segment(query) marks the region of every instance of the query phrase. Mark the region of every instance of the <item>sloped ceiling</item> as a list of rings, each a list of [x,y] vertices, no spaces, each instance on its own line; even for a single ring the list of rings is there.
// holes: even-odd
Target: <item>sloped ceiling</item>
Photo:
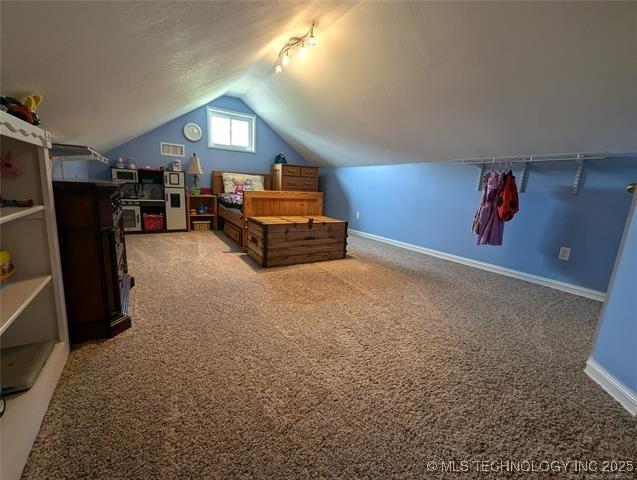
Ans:
[[[104,151],[148,131],[225,93],[232,84],[244,88],[270,73],[261,67],[265,58],[275,58],[282,43],[299,29],[306,30],[313,19],[317,19],[320,31],[352,7],[353,2],[281,1],[255,2],[227,1],[201,2],[96,1],[72,2],[21,2],[1,1],[1,93],[20,97],[38,92],[45,97],[39,113],[45,127],[52,132],[57,141],[90,145]]]
[[[305,62],[295,58],[283,74],[274,75],[250,90],[237,93],[306,158],[319,164],[340,166],[435,161],[472,157],[590,151],[637,152],[637,3],[473,2],[359,3],[318,37],[319,45]]]
[[[57,140],[108,150],[227,92],[242,98],[267,122],[309,160],[322,165],[363,165],[446,160],[465,157],[586,151],[637,152],[637,3],[599,2],[361,2],[1,2],[1,91],[9,94],[42,93],[45,97],[40,113]],[[290,36],[304,33],[312,19],[318,19],[318,45],[304,62],[295,57],[283,74],[272,73],[277,51]]]

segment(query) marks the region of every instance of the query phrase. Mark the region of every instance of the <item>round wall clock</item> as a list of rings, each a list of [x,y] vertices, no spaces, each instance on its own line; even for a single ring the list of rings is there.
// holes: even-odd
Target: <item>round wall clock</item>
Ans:
[[[187,123],[183,129],[183,133],[186,139],[190,141],[195,142],[200,140],[202,136],[202,129],[198,124],[194,123]]]

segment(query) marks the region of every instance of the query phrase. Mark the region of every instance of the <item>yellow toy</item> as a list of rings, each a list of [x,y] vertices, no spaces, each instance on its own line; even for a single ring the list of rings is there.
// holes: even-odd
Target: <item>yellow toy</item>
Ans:
[[[40,95],[32,95],[25,98],[23,103],[29,110],[32,114],[35,114],[38,106],[44,98]]]
[[[8,251],[4,250],[0,250],[0,284],[2,284],[8,280],[12,275],[15,271],[15,266],[11,262],[11,255]]]

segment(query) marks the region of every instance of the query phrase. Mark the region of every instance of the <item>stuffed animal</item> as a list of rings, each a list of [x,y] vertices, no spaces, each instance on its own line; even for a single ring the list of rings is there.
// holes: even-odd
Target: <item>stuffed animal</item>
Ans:
[[[238,185],[237,183],[233,192],[235,194],[237,194],[242,195],[244,191],[244,187],[243,183],[239,183]]]
[[[33,125],[39,125],[40,121],[36,111],[38,106],[44,97],[38,95],[27,96],[24,102],[21,102],[15,98],[7,96],[0,96],[0,104],[5,111]]]
[[[26,97],[23,103],[29,110],[32,116],[33,121],[31,123],[34,125],[40,125],[40,121],[38,116],[36,112],[37,108],[44,98],[40,95],[32,95],[27,97]]]
[[[18,177],[22,175],[22,171],[21,170],[10,152],[5,155],[1,157],[1,173],[3,177],[11,176]]]
[[[1,174],[3,178],[20,177],[22,173],[10,151],[9,153],[1,157]],[[33,200],[15,200],[3,199],[0,193],[0,207],[29,207],[33,206]]]
[[[8,113],[29,123],[33,124],[33,117],[28,107],[18,100],[12,97],[2,96],[0,98],[0,102]]]

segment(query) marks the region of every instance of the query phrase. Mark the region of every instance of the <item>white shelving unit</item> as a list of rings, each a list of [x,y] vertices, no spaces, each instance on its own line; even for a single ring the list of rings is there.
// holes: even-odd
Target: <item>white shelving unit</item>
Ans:
[[[44,275],[18,280],[12,281],[0,291],[2,302],[2,307],[0,311],[0,335],[5,332],[12,323],[31,303],[37,296],[51,281],[51,275]]]
[[[40,212],[44,211],[44,205],[36,205],[31,207],[5,207],[0,209],[0,225],[24,217]]]
[[[4,480],[19,479],[60,376],[69,354],[69,346],[51,178],[52,163],[49,158],[50,134],[41,128],[32,125],[0,111],[0,149],[3,156],[10,153],[24,174],[18,177],[0,178],[3,198],[19,200],[33,199],[33,207],[0,207],[0,248],[10,251],[15,269],[14,275],[0,290],[0,363],[7,353],[36,351],[35,344],[52,346],[51,352],[30,389],[6,396],[5,412],[0,419],[0,477]],[[20,362],[29,364],[29,355],[22,355]],[[38,350],[48,352],[48,346]]]

